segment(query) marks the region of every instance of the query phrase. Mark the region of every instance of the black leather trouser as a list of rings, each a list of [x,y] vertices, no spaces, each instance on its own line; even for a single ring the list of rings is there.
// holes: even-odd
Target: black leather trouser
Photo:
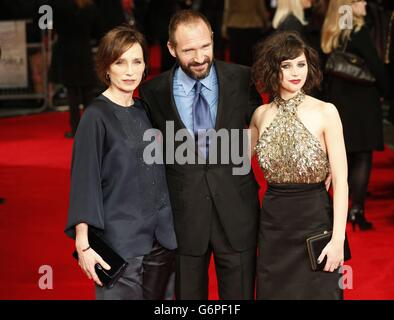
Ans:
[[[134,257],[126,260],[129,264],[127,268],[122,276],[110,290],[96,285],[96,300],[172,300],[174,296],[175,268],[175,255],[174,250],[169,250],[163,247],[155,240],[151,253],[144,256]]]

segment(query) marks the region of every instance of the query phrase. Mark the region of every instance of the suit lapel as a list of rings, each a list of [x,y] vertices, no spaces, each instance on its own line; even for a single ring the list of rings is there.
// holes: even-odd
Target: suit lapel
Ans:
[[[218,130],[225,125],[225,120],[230,114],[234,105],[232,102],[232,96],[236,93],[236,89],[235,82],[236,76],[232,75],[227,72],[226,63],[221,61],[215,60],[215,66],[217,74],[219,87],[219,92],[218,107],[216,121],[215,126],[215,130]]]
[[[235,84],[236,75],[229,73],[225,62],[215,60],[214,65],[216,69],[219,88],[218,108],[215,126],[215,130],[219,130],[220,128],[225,127],[226,119],[231,115],[234,105],[232,96],[236,93],[237,87]],[[186,128],[181,118],[177,108],[173,94],[173,80],[176,64],[168,73],[161,84],[162,86],[158,92],[163,92],[164,103],[160,103],[160,95],[157,97],[159,105],[164,106],[164,110],[165,117],[169,120],[173,120],[174,122],[175,131]],[[197,149],[195,154],[198,154]]]

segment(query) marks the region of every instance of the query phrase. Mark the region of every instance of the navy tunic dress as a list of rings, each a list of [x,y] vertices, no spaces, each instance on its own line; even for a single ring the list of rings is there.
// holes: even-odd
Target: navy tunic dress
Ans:
[[[146,164],[143,158],[144,149],[151,141],[143,141],[144,132],[152,127],[147,115],[142,100],[135,100],[134,106],[124,107],[116,104],[101,94],[86,110],[79,125],[75,138],[72,162],[70,203],[67,226],[64,232],[71,237],[75,237],[75,225],[84,222],[101,233],[102,237],[125,259],[148,254],[152,248],[152,244],[155,238],[164,247],[171,250],[176,248],[176,242],[172,214],[166,180],[164,165],[156,164]]]

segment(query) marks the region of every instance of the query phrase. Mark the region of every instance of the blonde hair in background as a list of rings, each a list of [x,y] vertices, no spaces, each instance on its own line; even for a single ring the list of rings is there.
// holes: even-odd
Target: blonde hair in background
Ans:
[[[308,24],[305,20],[304,13],[304,9],[302,5],[301,0],[278,0],[277,3],[277,9],[276,9],[272,24],[273,28],[277,29],[281,22],[285,19],[288,14],[292,14],[304,25]]]
[[[364,17],[353,15],[353,29],[345,29],[341,28],[340,21],[342,17],[341,13],[341,6],[351,6],[353,0],[330,0],[330,1],[322,29],[321,38],[321,47],[323,52],[327,54],[338,48],[342,41],[350,39],[350,35],[352,31],[359,31],[364,24]]]
[[[77,5],[79,8],[83,8],[87,6],[92,4],[94,2],[91,0],[74,0]]]

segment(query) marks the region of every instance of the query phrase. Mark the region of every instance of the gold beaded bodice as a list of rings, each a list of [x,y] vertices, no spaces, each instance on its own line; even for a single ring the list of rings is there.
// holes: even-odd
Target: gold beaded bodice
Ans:
[[[273,103],[279,109],[274,119],[258,140],[255,149],[259,163],[264,173],[266,180],[270,183],[282,184],[283,183],[316,183],[324,181],[329,171],[329,164],[327,156],[321,147],[320,143],[317,138],[310,133],[297,116],[297,108],[303,101],[306,95],[301,92],[293,98],[289,100],[284,100],[280,97],[276,97]]]

